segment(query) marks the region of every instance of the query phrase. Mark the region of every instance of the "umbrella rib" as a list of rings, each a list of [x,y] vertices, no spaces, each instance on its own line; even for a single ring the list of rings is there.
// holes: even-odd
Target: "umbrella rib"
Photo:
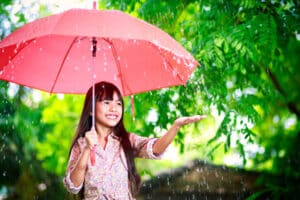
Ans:
[[[56,76],[50,91],[50,93],[53,93],[54,87],[55,87],[58,80],[58,78],[60,74],[64,64],[69,53],[71,49],[78,37],[79,36],[76,36],[69,47],[65,55],[59,68],[59,70]]]
[[[163,56],[160,50],[158,50],[159,54],[166,62],[168,67],[173,71],[175,70],[174,67],[173,68],[169,61],[164,57],[166,56]],[[176,73],[176,76],[181,80],[179,81],[184,81],[184,80],[180,75],[179,73]],[[157,49],[157,46],[156,46],[152,43],[148,41],[148,42],[150,45],[152,47],[156,49]]]
[[[21,54],[19,53],[23,51],[22,50],[29,46],[29,44],[33,42],[35,39],[31,39],[30,41],[29,39],[28,43],[21,48],[20,47],[16,54],[12,56],[9,60],[13,60],[18,54]],[[25,42],[23,43],[26,43],[28,41]],[[15,48],[18,49],[18,48],[19,47]]]
[[[121,71],[120,63],[118,59],[117,58],[117,53],[116,48],[115,48],[113,43],[112,40],[111,40],[104,38],[103,39],[104,41],[111,45],[112,52],[114,59],[116,63],[120,78],[121,82],[121,85],[123,90],[123,94],[125,94],[125,89],[124,91],[125,84],[125,80],[123,78]],[[126,87],[128,89],[130,94],[132,94],[132,92],[128,86],[127,84]]]

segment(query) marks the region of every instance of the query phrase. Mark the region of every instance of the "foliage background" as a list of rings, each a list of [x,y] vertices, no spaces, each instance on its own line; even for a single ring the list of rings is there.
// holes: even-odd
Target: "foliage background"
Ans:
[[[98,2],[98,9],[119,9],[154,24],[170,34],[195,56],[202,65],[195,72],[185,87],[176,87],[135,95],[136,120],[132,118],[129,98],[125,98],[126,106],[125,124],[128,130],[144,136],[153,137],[160,136],[178,116],[198,114],[205,114],[209,117],[202,122],[182,128],[169,152],[168,160],[158,161],[137,160],[138,169],[145,180],[164,170],[178,166],[193,158],[199,158],[215,164],[230,165],[251,170],[263,172],[267,175],[261,177],[259,184],[265,189],[252,197],[263,195],[272,199],[296,199],[296,195],[299,190],[300,156],[297,145],[300,141],[300,76],[299,67],[300,37],[299,2],[295,0],[260,0],[234,0],[230,1],[212,0],[203,1],[189,0],[168,1],[146,0],[121,0],[115,1],[103,0]],[[83,96],[59,95],[51,95],[1,81],[0,94],[0,196],[9,199],[57,199],[57,195],[63,199],[67,195],[61,183],[67,160],[69,147],[82,107]],[[50,6],[42,2],[25,3],[20,0],[5,0],[0,2],[0,37],[4,37],[12,31],[33,19],[51,14]],[[28,11],[34,8],[36,12]],[[270,178],[269,173],[275,175]]]

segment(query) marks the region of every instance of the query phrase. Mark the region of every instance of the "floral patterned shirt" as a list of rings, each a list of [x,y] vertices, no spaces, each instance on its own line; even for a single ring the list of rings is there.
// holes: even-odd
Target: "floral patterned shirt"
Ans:
[[[129,186],[128,174],[126,158],[120,142],[119,138],[112,133],[108,137],[108,139],[105,150],[100,145],[96,145],[95,154],[96,161],[94,166],[92,166],[89,159],[84,182],[81,186],[75,187],[70,178],[70,172],[74,169],[82,151],[79,146],[85,147],[86,143],[85,138],[79,138],[77,142],[72,148],[67,168],[66,175],[63,181],[65,186],[69,192],[76,194],[79,192],[84,184],[84,200],[98,200],[107,199],[111,200],[115,199],[120,200],[132,200],[134,199],[130,191]],[[162,155],[156,156],[153,152],[153,145],[157,138],[145,138],[132,133],[129,133],[129,140],[134,150],[136,157],[139,157],[153,159],[159,159]],[[81,142],[81,145],[77,144]]]

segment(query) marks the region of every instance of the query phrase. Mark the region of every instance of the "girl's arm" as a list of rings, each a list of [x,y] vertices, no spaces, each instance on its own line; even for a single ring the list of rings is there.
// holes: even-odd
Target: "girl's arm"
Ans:
[[[71,172],[70,174],[70,178],[74,185],[76,187],[80,186],[84,181],[86,169],[87,167],[88,160],[90,156],[90,148],[88,147],[84,147],[79,159],[78,159],[77,163],[75,167]]]
[[[162,153],[163,153],[173,140],[181,127],[184,125],[185,125],[199,121],[204,118],[206,118],[206,116],[203,116],[197,115],[195,116],[185,117],[181,117],[175,120],[173,124],[170,128],[166,133],[166,134],[161,137],[154,143],[153,148],[153,153],[157,155],[159,155]]]
[[[81,154],[76,164],[76,165],[70,174],[70,178],[74,185],[76,187],[80,186],[84,181],[86,171],[90,157],[90,151],[97,143],[97,134],[95,130],[93,129],[85,133],[85,143],[87,144],[83,145],[83,144],[79,142],[80,147],[81,151]]]

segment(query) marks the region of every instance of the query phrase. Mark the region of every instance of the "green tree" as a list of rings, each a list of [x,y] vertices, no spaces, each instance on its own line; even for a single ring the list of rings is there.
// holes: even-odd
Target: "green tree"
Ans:
[[[114,1],[108,0],[102,0],[99,4],[99,9],[118,9],[143,19],[158,26],[170,34],[195,56],[202,65],[195,72],[185,87],[176,87],[135,95],[135,122],[130,113],[130,99],[126,97],[126,126],[129,130],[145,136],[158,135],[165,129],[179,116],[203,113],[209,116],[205,123],[200,123],[190,127],[186,127],[177,135],[176,142],[179,152],[196,151],[199,157],[219,164],[224,162],[223,158],[228,154],[238,154],[241,158],[240,167],[260,171],[268,172],[260,181],[265,190],[252,196],[254,198],[258,197],[276,199],[296,199],[296,194],[299,189],[300,155],[296,148],[300,138],[299,115],[300,117],[299,68],[300,37],[299,24],[299,2],[292,0],[281,1],[260,0],[224,1],[218,0],[196,1],[168,1],[146,0],[135,1],[129,0]],[[76,119],[80,113],[82,98],[72,98],[66,95],[62,101],[56,95],[50,98],[44,97],[48,108],[40,107],[36,110],[43,123],[38,125],[32,123],[33,132],[36,136],[15,136],[22,139],[14,139],[15,148],[19,148],[17,141],[40,141],[32,146],[32,151],[37,151],[38,158],[42,162],[45,169],[61,176],[67,161],[68,147],[77,123]],[[19,127],[19,123],[12,122],[18,116],[24,116],[21,111],[10,103],[0,103],[6,110],[1,115],[6,116],[11,113],[1,121],[3,128]],[[151,112],[156,114],[157,118],[153,120],[147,120]],[[10,137],[2,141],[8,150]],[[7,84],[2,90],[2,94],[7,95]],[[26,119],[19,117],[20,123],[26,124]],[[200,130],[208,130],[213,133],[207,135]],[[216,125],[216,130],[207,127]],[[1,12],[7,13],[6,9],[1,8]],[[16,155],[8,153],[11,159]],[[141,169],[148,170],[148,174],[152,173],[151,169]],[[58,109],[60,104],[64,105],[62,109]],[[20,154],[20,159],[26,155]],[[5,127],[6,122],[9,126]]]

